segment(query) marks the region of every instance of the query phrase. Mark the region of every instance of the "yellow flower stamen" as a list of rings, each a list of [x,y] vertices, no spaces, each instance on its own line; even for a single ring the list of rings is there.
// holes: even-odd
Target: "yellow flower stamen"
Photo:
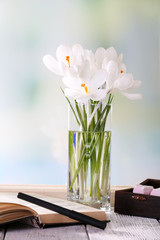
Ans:
[[[88,91],[88,88],[84,85],[86,84],[81,84],[81,88],[82,86],[87,94]]]
[[[70,69],[70,62],[69,58],[71,57],[67,56],[66,57],[66,61],[68,62],[68,66]]]

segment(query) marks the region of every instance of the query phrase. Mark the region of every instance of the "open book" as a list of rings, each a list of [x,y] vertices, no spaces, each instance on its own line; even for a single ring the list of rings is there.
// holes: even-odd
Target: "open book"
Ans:
[[[0,224],[3,224],[22,219],[27,223],[32,225],[36,227],[43,227],[46,225],[54,225],[52,224],[60,225],[78,223],[77,221],[68,217],[52,211],[36,205],[17,198],[17,193],[1,193],[0,196]],[[105,212],[91,207],[76,203],[61,199],[55,198],[34,194],[31,195],[39,198],[45,201],[61,206],[70,210],[73,210],[84,214],[102,221],[106,221],[106,216]]]

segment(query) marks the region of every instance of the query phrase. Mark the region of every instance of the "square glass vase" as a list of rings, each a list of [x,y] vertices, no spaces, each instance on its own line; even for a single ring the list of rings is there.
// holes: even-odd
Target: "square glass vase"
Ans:
[[[68,135],[68,152],[69,156],[68,165],[68,175],[67,196],[68,200],[77,202],[97,208],[107,211],[110,211],[110,170],[111,148],[111,124],[112,106],[109,102],[109,99],[105,99],[107,100],[94,102],[91,100],[84,104],[82,103],[74,102],[69,104]]]

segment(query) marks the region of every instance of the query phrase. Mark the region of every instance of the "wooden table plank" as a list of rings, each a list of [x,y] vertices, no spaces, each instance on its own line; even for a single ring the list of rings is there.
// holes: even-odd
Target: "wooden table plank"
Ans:
[[[5,234],[5,227],[0,227],[0,240],[4,240]]]
[[[108,219],[112,220],[110,221],[112,222],[108,223],[106,229],[103,231],[101,230],[88,225],[87,228],[88,233],[89,237],[90,240],[102,240],[106,239],[119,240],[149,240],[160,240],[160,223],[155,219],[153,219],[138,217],[123,215],[112,212],[106,215],[108,216]]]
[[[48,196],[55,197],[65,199],[67,198],[67,186],[63,185],[48,185],[42,184],[34,185],[28,184],[24,185],[18,184],[0,184],[0,193],[9,193],[7,192],[13,193],[18,192],[35,193],[40,194]]]
[[[19,223],[15,223],[11,225],[10,225],[7,230],[5,240],[76,240],[88,240],[88,237],[86,231],[85,226],[81,225],[74,226],[58,227],[44,229],[40,229],[34,228],[30,226],[24,225]]]
[[[55,197],[63,199],[67,199],[67,186],[65,185],[48,185],[42,184],[34,185],[27,184],[29,185],[25,185],[17,184],[19,185],[5,184],[0,184],[0,193],[11,192],[20,192],[18,191],[29,193],[35,193],[53,197]],[[112,208],[114,206],[115,192],[117,190],[129,188],[131,188],[131,186],[111,186],[111,204]]]

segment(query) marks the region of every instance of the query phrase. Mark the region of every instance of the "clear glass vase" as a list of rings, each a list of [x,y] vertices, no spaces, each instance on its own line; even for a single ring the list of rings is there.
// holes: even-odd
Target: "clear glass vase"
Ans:
[[[67,194],[68,200],[79,202],[88,205],[108,211],[110,210],[110,170],[111,136],[111,95],[109,98],[104,101],[95,102],[89,101],[85,104],[75,102],[69,105],[69,124],[68,139],[69,153],[68,176],[68,183]]]

